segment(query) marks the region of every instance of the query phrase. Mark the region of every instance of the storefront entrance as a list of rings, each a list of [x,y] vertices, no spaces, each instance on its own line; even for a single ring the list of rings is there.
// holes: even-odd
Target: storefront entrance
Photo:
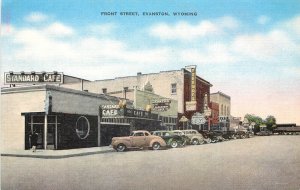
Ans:
[[[31,114],[29,115],[25,115],[25,149],[29,149],[32,147],[32,143],[30,137],[31,134],[36,133],[38,134],[37,149],[45,149],[45,139],[46,137],[47,145],[46,149],[55,149],[56,145],[56,136],[57,128],[59,124],[57,121],[57,116],[55,115],[47,115],[47,116],[39,114]],[[45,133],[45,128],[47,131],[47,133]]]

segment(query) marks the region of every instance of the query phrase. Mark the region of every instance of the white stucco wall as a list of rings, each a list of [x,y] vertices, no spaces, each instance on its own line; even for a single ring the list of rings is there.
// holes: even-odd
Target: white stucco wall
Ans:
[[[1,150],[24,150],[25,146],[25,117],[20,114],[23,112],[44,112],[44,102],[46,94],[44,89],[37,91],[32,91],[26,92],[26,91],[10,93],[2,93],[1,96]]]
[[[143,90],[148,81],[152,86],[155,94],[157,94],[163,97],[170,98],[178,101],[178,112],[183,113],[183,95],[184,79],[183,70],[177,70],[175,71],[168,71],[157,73],[143,74],[135,76],[122,77],[109,80],[105,80],[89,82],[83,82],[83,89],[87,90],[90,92],[100,94],[102,93],[102,89],[105,88],[107,89],[107,92],[113,92],[123,90],[125,86],[133,90],[135,86],[138,89]],[[61,86],[74,89],[81,89],[81,84],[69,84]],[[176,82],[177,86],[177,94],[171,94],[171,84]]]

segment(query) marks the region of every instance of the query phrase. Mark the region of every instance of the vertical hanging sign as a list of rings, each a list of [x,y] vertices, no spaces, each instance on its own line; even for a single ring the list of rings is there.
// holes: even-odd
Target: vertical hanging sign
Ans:
[[[191,76],[192,74],[191,79],[191,101],[196,101],[196,66],[195,66],[191,68]]]
[[[190,101],[185,102],[186,110],[187,111],[193,111],[197,110],[196,92],[196,65],[190,65],[192,66],[188,66],[185,68],[191,72],[191,96]]]

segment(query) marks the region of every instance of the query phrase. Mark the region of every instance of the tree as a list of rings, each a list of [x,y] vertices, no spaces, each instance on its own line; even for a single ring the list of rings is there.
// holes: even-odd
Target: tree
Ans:
[[[265,123],[266,125],[268,130],[273,131],[273,129],[276,125],[276,118],[273,116],[270,115],[266,118]]]
[[[263,124],[264,124],[263,119],[260,117],[253,114],[247,114],[246,113],[245,118],[247,118],[249,122],[250,123],[254,122],[255,124],[254,129],[253,129],[255,133],[259,131],[260,131],[260,125]]]

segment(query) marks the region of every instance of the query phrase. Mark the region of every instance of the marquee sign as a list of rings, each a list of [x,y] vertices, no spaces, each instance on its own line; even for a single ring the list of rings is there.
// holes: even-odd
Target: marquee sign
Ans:
[[[151,113],[147,111],[140,110],[127,108],[120,108],[120,106],[118,105],[101,105],[101,109],[98,111],[101,111],[101,115],[103,118],[114,117],[124,117],[122,116],[131,117],[140,118],[157,119],[159,115]]]
[[[17,84],[40,83],[63,83],[63,73],[53,72],[42,72],[38,73],[32,72],[27,73],[25,72],[17,72],[19,73],[11,72],[6,72],[8,73],[4,73],[5,80],[5,84]]]

